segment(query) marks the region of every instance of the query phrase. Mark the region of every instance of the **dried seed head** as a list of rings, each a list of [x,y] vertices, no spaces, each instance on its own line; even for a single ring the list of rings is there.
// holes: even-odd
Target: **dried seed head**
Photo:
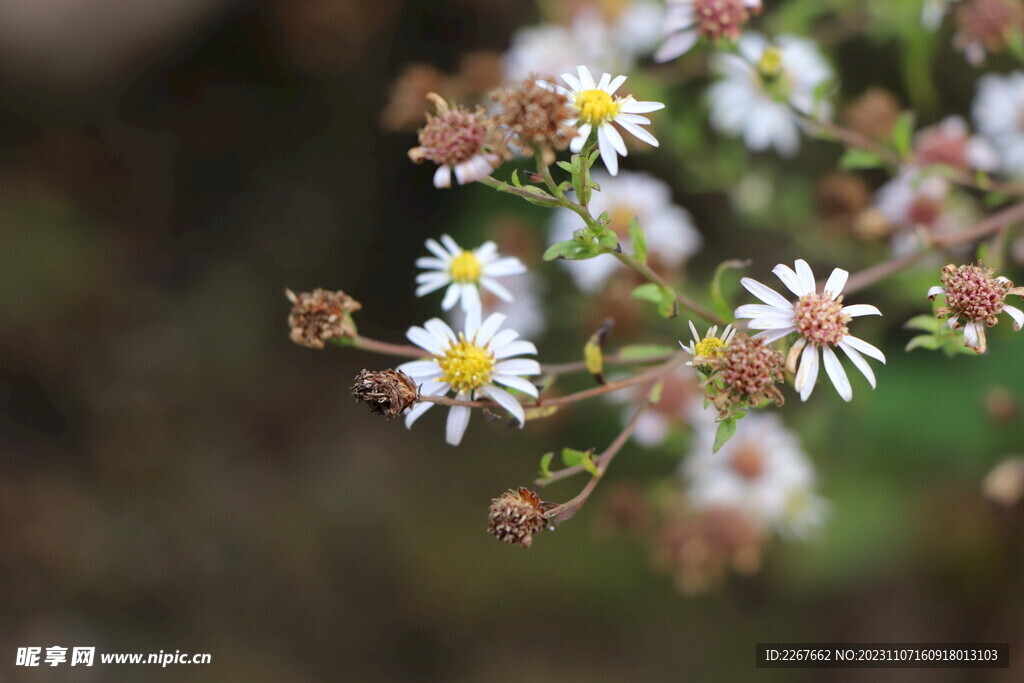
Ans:
[[[979,44],[992,53],[1001,50],[1007,46],[1009,37],[1013,31],[1024,29],[1024,4],[1019,0],[968,0],[958,5],[955,16],[958,29],[955,42],[960,49],[966,49],[969,44]]]
[[[356,327],[349,314],[361,309],[362,305],[342,291],[333,292],[317,288],[311,293],[296,294],[288,288],[285,295],[294,304],[287,321],[291,329],[290,338],[294,343],[321,350],[327,340],[340,337],[355,337]]]
[[[848,106],[845,111],[844,116],[846,122],[849,127],[873,139],[880,141],[888,140],[900,111],[899,101],[888,91],[880,88],[872,87]]]
[[[532,546],[533,535],[545,529],[548,523],[544,513],[546,506],[535,493],[522,487],[515,491],[508,491],[492,501],[489,512],[488,532],[503,542],[528,547]]]
[[[724,38],[734,41],[738,40],[742,27],[750,18],[749,11],[743,0],[696,0],[694,4],[694,15],[699,33],[714,42]]]
[[[391,419],[399,415],[416,402],[418,398],[418,389],[414,381],[405,373],[391,369],[380,371],[369,371],[364,369],[356,377],[351,392],[356,399],[367,404],[374,415],[382,415],[387,419]]]
[[[801,297],[796,303],[794,309],[794,317],[798,333],[812,343],[823,346],[836,346],[848,333],[847,323],[849,318],[842,313],[842,296],[835,299],[827,294],[813,292]]]
[[[772,400],[778,405],[782,405],[784,398],[776,384],[784,380],[784,355],[765,344],[763,339],[752,338],[739,332],[726,347],[722,359],[715,362],[716,370],[710,381],[720,379],[723,385],[722,390],[712,398],[721,417],[727,416],[736,410],[745,406],[754,407],[766,400]]]
[[[408,154],[411,160],[417,163],[428,160],[440,165],[454,166],[468,161],[479,154],[488,154],[494,138],[493,129],[493,120],[487,116],[482,108],[471,111],[461,106],[452,107],[437,94],[431,93],[427,96],[436,104],[437,115],[426,114],[427,123],[419,132],[420,146],[410,149]]]
[[[993,277],[994,270],[976,265],[964,265],[959,267],[949,264],[943,268],[941,280],[945,293],[946,306],[939,309],[940,317],[951,315],[976,322],[984,322],[990,327],[996,324],[998,314],[1003,311],[1007,294],[1014,288],[1012,282],[1003,277]]]
[[[538,85],[535,78],[527,78],[519,87],[499,90],[491,94],[491,99],[499,104],[503,111],[495,116],[496,123],[507,130],[511,142],[521,148],[528,151],[535,145],[552,150],[565,150],[576,134],[576,128],[566,122],[575,119],[575,113],[570,107],[568,98],[559,92]]]

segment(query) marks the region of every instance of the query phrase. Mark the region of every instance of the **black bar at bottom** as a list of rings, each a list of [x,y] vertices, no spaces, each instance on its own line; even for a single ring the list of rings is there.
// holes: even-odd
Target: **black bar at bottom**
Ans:
[[[756,643],[756,668],[1007,668],[1009,664],[1009,643]]]

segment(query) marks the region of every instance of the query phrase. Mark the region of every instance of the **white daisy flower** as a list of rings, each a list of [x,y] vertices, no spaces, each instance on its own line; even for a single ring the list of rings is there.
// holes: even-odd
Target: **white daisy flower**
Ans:
[[[426,247],[435,256],[418,258],[415,265],[427,270],[416,277],[417,288],[415,294],[420,297],[444,287],[448,287],[441,308],[448,312],[460,299],[464,312],[480,304],[480,286],[508,303],[514,300],[508,289],[497,282],[495,278],[527,272],[525,267],[516,257],[499,257],[496,243],[489,241],[473,251],[464,250],[447,234],[441,236],[441,244],[431,238],[426,241]]]
[[[692,336],[689,345],[685,345],[680,341],[682,348],[694,357],[720,357],[724,355],[723,351],[728,345],[736,331],[731,324],[727,325],[720,338],[717,334],[718,330],[717,325],[709,328],[702,338],[693,323],[689,320],[689,326]],[[685,364],[693,367],[693,359]]]
[[[505,320],[505,315],[494,313],[482,322],[479,306],[473,306],[467,313],[465,331],[457,335],[445,322],[437,318],[427,321],[423,327],[413,326],[407,332],[407,338],[431,355],[432,359],[407,362],[396,368],[412,377],[420,386],[420,394],[427,396],[441,396],[453,391],[457,399],[470,400],[490,398],[513,415],[522,426],[525,422],[524,409],[518,400],[497,384],[514,389],[534,398],[538,396],[537,387],[522,377],[538,375],[542,372],[537,361],[513,357],[538,353],[532,342],[518,340],[518,333],[510,329],[500,330]],[[451,406],[447,418],[446,441],[453,446],[461,442],[470,418],[471,408],[464,406]],[[410,426],[434,404],[430,402],[419,402],[406,415],[406,427]]]
[[[853,317],[882,314],[875,306],[864,304],[843,306],[841,293],[849,275],[847,271],[837,268],[833,270],[821,293],[817,293],[814,276],[807,262],[799,258],[795,263],[796,271],[783,264],[778,264],[772,271],[798,299],[792,303],[770,288],[750,278],[741,278],[741,284],[765,304],[744,304],[736,309],[735,318],[751,318],[750,329],[764,330],[755,336],[771,343],[795,331],[800,337],[788,353],[787,368],[796,373],[795,388],[804,402],[811,396],[819,370],[819,356],[823,359],[825,370],[840,396],[846,401],[852,400],[852,389],[847,375],[834,350],[835,346],[841,348],[874,388],[876,384],[874,373],[861,353],[885,363],[885,356],[879,349],[863,340],[849,335],[847,324]]]
[[[760,12],[762,5],[762,0],[668,0],[668,7],[664,32],[667,37],[665,42],[653,57],[656,62],[667,62],[688,52],[702,36],[714,42],[724,39],[735,41],[739,38],[742,27],[750,18],[750,14]]]
[[[557,85],[552,86],[568,97],[571,105],[578,112],[578,118],[570,123],[578,128],[577,136],[570,144],[570,150],[574,153],[580,152],[596,127],[600,155],[611,175],[616,175],[618,171],[618,155],[627,156],[627,150],[623,138],[613,123],[617,124],[639,139],[655,147],[659,145],[657,139],[641,126],[650,124],[650,120],[640,115],[664,109],[665,104],[657,102],[635,100],[632,96],[616,97],[615,93],[628,77],[621,75],[613,79],[609,73],[604,73],[599,82],[595,82],[587,66],[580,65],[576,67],[579,78],[567,72],[560,77],[569,85],[569,89]],[[539,84],[545,87],[552,87],[547,83],[541,80]]]
[[[668,184],[646,173],[624,171],[615,178],[599,171],[593,174],[594,181],[600,184],[601,191],[592,194],[589,208],[594,217],[606,212],[611,220],[609,227],[615,231],[624,247],[632,250],[627,229],[635,216],[644,230],[653,267],[677,268],[698,251],[702,243],[702,237],[694,225],[691,214],[683,208],[673,203],[671,189]],[[592,293],[600,290],[621,265],[616,259],[603,257],[579,261],[563,261],[580,290]],[[557,209],[551,217],[551,244],[571,240],[574,232],[584,226],[578,215],[569,209]]]
[[[727,507],[741,511],[762,528],[774,530],[784,535],[806,536],[823,523],[828,504],[815,492],[815,476],[813,464],[801,448],[798,440],[775,414],[751,413],[738,422],[736,434],[715,453],[711,452],[716,432],[712,421],[696,433],[691,454],[682,464],[682,474],[689,482],[687,498],[696,509]]]
[[[974,203],[953,190],[951,183],[938,175],[924,175],[916,168],[904,167],[897,176],[881,186],[875,194],[874,203],[879,212],[895,230],[892,237],[892,248],[895,255],[902,255],[922,248],[920,231],[924,229],[930,238],[948,238],[962,231],[965,227],[973,224],[977,218]]]
[[[632,438],[638,445],[648,448],[655,448],[663,444],[675,428],[684,427],[699,419],[704,411],[705,396],[696,373],[677,371],[664,377],[659,402],[645,410],[637,419]],[[645,386],[634,392],[614,392],[607,395],[609,402],[622,407],[621,422],[624,427],[635,418],[638,401],[643,401],[648,394],[649,388]],[[610,381],[626,378],[613,376],[608,378]]]
[[[980,133],[993,142],[1000,156],[1001,168],[1006,174],[1017,177],[1024,177],[1024,71],[1018,70],[1004,76],[989,73],[979,80],[977,93],[973,105],[973,117]]]
[[[800,142],[800,120],[793,110],[824,121],[831,117],[831,106],[826,102],[816,100],[819,87],[833,77],[833,71],[811,40],[787,36],[779,37],[776,45],[771,45],[763,35],[746,32],[738,41],[739,55],[722,53],[716,54],[712,63],[713,69],[724,78],[713,84],[708,93],[711,110],[711,123],[718,130],[729,135],[742,136],[747,147],[755,152],[774,147],[782,156],[792,156],[798,150]]]

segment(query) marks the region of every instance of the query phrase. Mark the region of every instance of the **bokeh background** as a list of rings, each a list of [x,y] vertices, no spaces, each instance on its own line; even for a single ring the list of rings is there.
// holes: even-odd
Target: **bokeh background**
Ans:
[[[615,433],[620,407],[598,401],[521,432],[475,418],[461,448],[444,447],[439,416],[429,414],[412,430],[369,417],[347,392],[356,371],[390,362],[335,348],[315,353],[287,340],[285,287],[343,289],[361,301],[360,331],[392,342],[434,312],[437,302],[412,297],[413,262],[426,238],[446,231],[467,242],[497,234],[518,235],[524,260],[547,281],[548,333],[538,338],[543,360],[573,360],[594,322],[610,312],[624,320],[613,342],[632,341],[627,304],[583,302],[561,269],[540,264],[546,214],[475,186],[439,193],[405,155],[416,135],[392,108],[393,81],[413,62],[490,87],[515,30],[541,16],[532,4],[473,0],[181,0],[170,4],[124,0],[1,0],[0,5],[0,666],[0,680],[185,681],[446,680],[822,680],[821,672],[753,670],[754,643],[761,641],[1009,641],[1016,667],[969,677],[1013,681],[1023,667],[1024,599],[1021,507],[998,507],[981,494],[985,472],[1024,446],[1022,341],[1000,325],[985,358],[904,352],[903,320],[928,309],[919,294],[933,276],[908,274],[862,294],[888,314],[862,326],[891,359],[872,394],[862,382],[849,406],[823,385],[807,406],[791,401],[786,414],[818,468],[821,493],[831,502],[828,522],[811,541],[773,544],[759,573],[688,596],[650,562],[650,540],[608,530],[608,498],[627,484],[643,490],[674,475],[686,441],[659,453],[628,447],[582,514],[526,551],[500,544],[484,532],[489,499],[534,478],[540,454],[564,445],[602,447]],[[837,146],[810,142],[795,163],[748,153],[708,132],[698,63],[653,71],[678,114],[661,153],[629,162],[667,179],[704,234],[707,247],[691,264],[692,282],[702,282],[722,258],[753,257],[761,280],[775,262],[801,257],[854,270],[887,257],[887,246],[825,231],[816,182],[836,166]],[[976,74],[948,44],[948,36],[875,20],[882,3],[766,2],[778,28],[819,30],[829,38],[846,99],[882,85],[929,121],[968,107]],[[33,670],[13,667],[17,646],[58,644],[118,652],[212,652],[209,666]],[[966,680],[962,670],[873,671],[875,680]],[[774,201],[736,206],[734,188],[751,173]],[[662,343],[688,336],[678,319],[647,328]],[[553,501],[573,496],[578,481],[544,492]],[[862,177],[873,188],[885,179],[880,171]],[[862,679],[841,669],[829,679]]]

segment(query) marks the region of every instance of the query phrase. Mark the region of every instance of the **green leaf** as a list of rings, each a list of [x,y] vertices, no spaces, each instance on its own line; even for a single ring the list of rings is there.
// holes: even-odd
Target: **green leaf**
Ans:
[[[618,358],[625,360],[632,360],[641,359],[649,357],[657,357],[673,353],[679,349],[671,346],[651,344],[638,344],[625,346],[619,349],[617,353]]]
[[[910,351],[916,348],[922,348],[928,350],[938,350],[943,343],[933,334],[925,334],[912,338],[905,347],[905,351]]]
[[[713,449],[713,453],[717,453],[720,449],[736,432],[738,420],[743,417],[744,413],[740,412],[733,415],[719,422],[716,431]]]
[[[571,174],[575,171],[574,166],[572,163],[564,161],[557,161],[556,165],[563,170]]]
[[[885,163],[881,158],[874,154],[865,150],[854,148],[850,148],[844,153],[839,162],[840,167],[847,170],[860,169],[867,169],[884,167]]]
[[[900,114],[897,118],[893,125],[891,136],[891,141],[894,148],[902,159],[908,158],[911,152],[914,123],[914,112],[907,111]]]
[[[630,242],[634,257],[642,263],[647,263],[648,248],[645,234],[637,218],[634,216],[630,224],[629,229]]]
[[[717,314],[724,319],[728,320],[732,318],[732,309],[726,300],[722,291],[722,278],[725,272],[731,269],[741,269],[749,266],[751,262],[748,260],[728,260],[720,264],[716,269],[710,285],[710,295]]]
[[[566,467],[582,466],[583,469],[595,476],[599,476],[599,472],[595,464],[592,459],[592,449],[587,451],[581,451],[570,448],[563,448],[562,455],[562,460]]]
[[[904,323],[903,327],[907,329],[917,330],[934,333],[939,329],[943,322],[933,315],[924,314],[915,316]]]
[[[557,412],[559,407],[556,405],[544,405],[540,406],[525,407],[524,413],[525,420],[527,421],[546,418],[552,416]]]
[[[554,452],[549,452],[542,456],[540,463],[540,476],[543,478],[547,478],[551,477],[550,465],[554,456]]]
[[[558,201],[551,195],[542,189],[531,185],[527,185],[520,188],[522,191],[536,196],[536,200],[528,197],[522,197],[528,202],[535,205],[549,207],[554,206],[558,206]]]
[[[594,244],[590,244],[576,240],[571,240],[557,243],[548,248],[543,255],[544,261],[549,261],[561,259],[568,260],[584,260],[598,256],[601,252],[598,246]]]
[[[511,181],[513,185],[517,188],[522,189],[522,185],[518,177],[518,169],[513,169],[511,176]]]
[[[659,304],[663,297],[663,288],[655,283],[646,283],[634,288],[631,297]]]
[[[658,313],[664,317],[668,318],[675,317],[678,313],[678,307],[674,291],[670,289],[654,283],[646,283],[634,289],[632,293],[632,297],[651,302],[657,305]]]

